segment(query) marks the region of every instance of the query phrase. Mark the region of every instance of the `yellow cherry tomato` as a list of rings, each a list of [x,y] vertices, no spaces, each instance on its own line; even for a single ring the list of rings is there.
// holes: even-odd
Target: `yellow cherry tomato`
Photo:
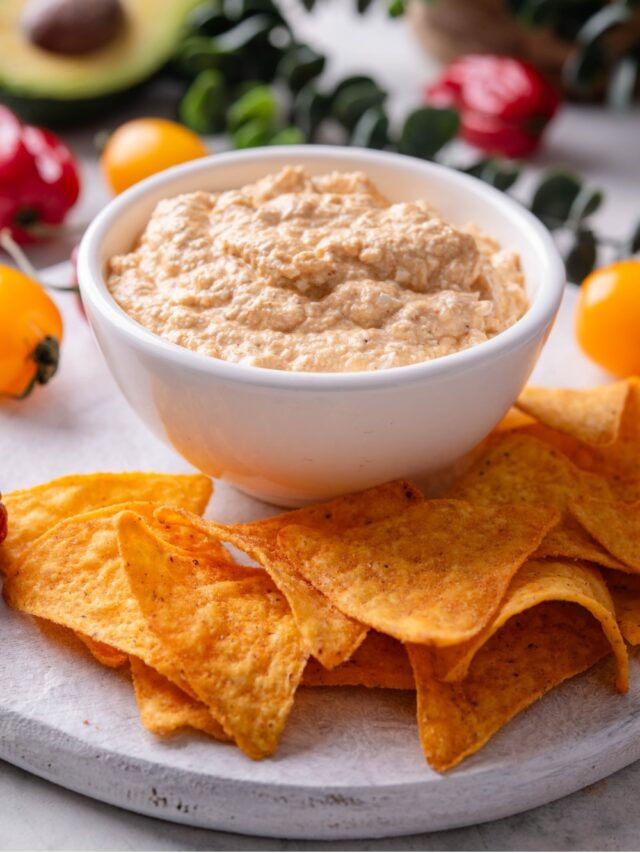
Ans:
[[[588,356],[611,373],[621,377],[640,374],[640,260],[629,259],[596,270],[585,279],[581,287],[577,313],[576,331],[579,344]]]
[[[0,265],[0,394],[19,398],[27,395],[36,384],[46,384],[55,373],[58,365],[59,347],[63,332],[62,319],[56,306],[49,296],[37,282],[15,269],[4,265]]]
[[[115,193],[119,193],[143,179],[174,165],[205,156],[208,152],[201,138],[181,124],[161,118],[141,118],[127,122],[114,131],[107,142],[101,156],[101,167],[106,180]]]

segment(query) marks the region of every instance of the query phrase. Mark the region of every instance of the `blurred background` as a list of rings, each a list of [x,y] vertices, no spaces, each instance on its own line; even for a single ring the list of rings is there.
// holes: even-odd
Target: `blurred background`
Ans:
[[[61,225],[66,229],[29,227],[30,238],[13,227],[19,242],[30,242],[29,257],[40,267],[66,259],[82,228],[114,192],[162,166],[193,156],[197,149],[169,135],[153,144],[134,126],[119,147],[111,133],[132,118],[153,116],[174,120],[203,139],[208,150],[304,142],[334,142],[397,150],[468,170],[524,201],[556,232],[574,281],[580,281],[595,264],[634,254],[640,242],[638,193],[640,174],[636,146],[640,136],[638,109],[640,46],[640,4],[615,0],[298,0],[4,0],[0,5],[0,99],[26,123],[52,128],[73,154],[81,187],[77,203],[67,186],[67,211],[36,214],[7,210],[2,224]],[[12,164],[6,161],[0,183],[10,181]]]

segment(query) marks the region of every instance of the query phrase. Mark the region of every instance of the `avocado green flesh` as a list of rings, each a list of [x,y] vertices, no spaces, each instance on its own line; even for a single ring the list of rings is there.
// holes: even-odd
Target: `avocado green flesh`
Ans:
[[[17,108],[24,116],[30,104],[41,122],[45,113],[53,111],[52,119],[56,121],[80,120],[86,118],[81,111],[89,107],[94,99],[102,101],[96,109],[104,109],[107,103],[101,99],[127,90],[156,73],[172,55],[182,34],[186,15],[202,0],[121,0],[125,13],[125,26],[113,41],[95,52],[74,56],[57,55],[32,45],[21,31],[20,21],[26,0],[0,0],[0,100]]]

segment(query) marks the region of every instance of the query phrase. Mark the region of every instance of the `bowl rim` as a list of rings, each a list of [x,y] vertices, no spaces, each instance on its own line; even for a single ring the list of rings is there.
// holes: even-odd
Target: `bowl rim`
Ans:
[[[550,232],[532,213],[514,199],[474,177],[449,167],[401,154],[340,146],[308,145],[274,146],[214,154],[174,166],[144,179],[111,200],[91,222],[80,243],[78,255],[78,281],[82,298],[89,304],[89,320],[93,311],[150,356],[168,359],[178,366],[212,375],[219,379],[262,387],[313,390],[338,390],[373,389],[443,377],[479,367],[539,336],[554,318],[560,303],[566,278],[564,266]],[[293,162],[302,164],[309,157],[326,159],[328,170],[334,160],[352,160],[355,168],[366,169],[367,164],[387,165],[395,169],[436,173],[465,190],[481,195],[508,216],[519,220],[529,240],[537,244],[541,263],[547,266],[534,299],[525,313],[516,323],[488,340],[465,349],[429,360],[385,369],[341,372],[291,371],[240,364],[188,349],[164,339],[137,322],[120,307],[108,290],[102,273],[100,260],[102,243],[123,212],[160,188],[186,176],[194,176],[213,168],[223,170],[225,165],[251,161],[269,162],[282,160],[284,155]]]

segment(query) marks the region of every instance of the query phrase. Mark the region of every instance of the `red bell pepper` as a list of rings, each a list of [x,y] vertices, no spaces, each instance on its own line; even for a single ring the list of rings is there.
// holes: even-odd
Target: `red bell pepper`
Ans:
[[[15,241],[26,243],[38,238],[51,226],[59,226],[79,197],[80,183],[78,168],[72,153],[64,143],[51,131],[24,124],[6,107],[0,106],[0,229],[7,228]]]
[[[457,109],[460,115],[461,136],[470,144],[489,153],[513,157],[521,157],[532,153],[540,143],[544,129],[557,111],[560,101],[557,91],[533,66],[512,57],[472,54],[455,59],[445,67],[440,78],[425,89],[426,100],[435,106],[451,107]]]

